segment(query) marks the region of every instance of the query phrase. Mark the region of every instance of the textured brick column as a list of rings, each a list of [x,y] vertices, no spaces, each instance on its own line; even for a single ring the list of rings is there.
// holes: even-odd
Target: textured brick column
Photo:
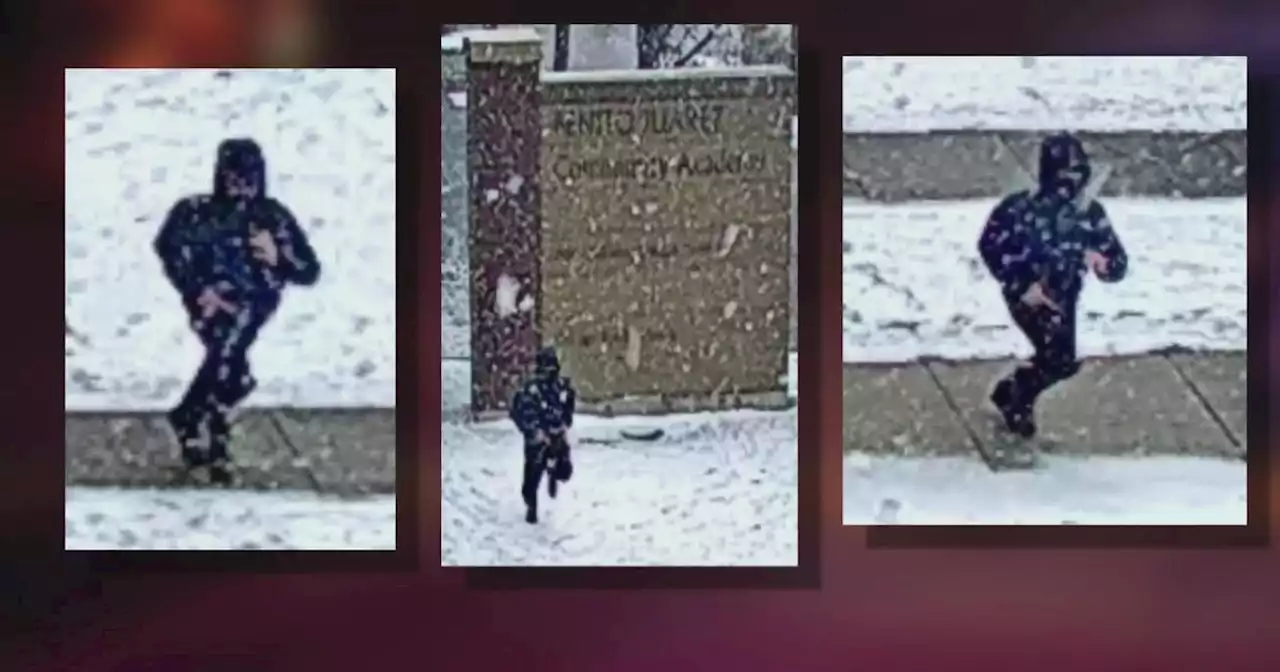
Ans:
[[[470,203],[470,246],[472,409],[477,414],[505,408],[521,378],[528,372],[539,342],[541,230],[538,177],[541,130],[539,83],[541,40],[531,28],[469,32],[468,93],[468,156]]]

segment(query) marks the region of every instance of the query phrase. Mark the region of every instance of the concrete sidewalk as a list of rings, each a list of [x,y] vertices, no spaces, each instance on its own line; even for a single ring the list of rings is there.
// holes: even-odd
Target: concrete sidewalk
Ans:
[[[259,490],[296,489],[342,494],[389,493],[395,492],[396,428],[395,409],[246,409],[237,421],[231,452],[237,462],[240,487]],[[163,487],[173,485],[180,463],[175,445],[163,413],[68,413],[65,422],[66,458],[66,484],[135,487]]]
[[[1246,353],[1236,353],[1149,355],[1086,360],[1079,375],[1045,393],[1037,407],[1037,419],[1044,445],[1058,455],[1196,455],[1244,459],[1246,446],[1247,388]],[[843,450],[903,456],[983,455],[1001,427],[986,398],[994,381],[1016,364],[1012,360],[951,362],[938,361],[895,364],[845,364],[843,378]]]

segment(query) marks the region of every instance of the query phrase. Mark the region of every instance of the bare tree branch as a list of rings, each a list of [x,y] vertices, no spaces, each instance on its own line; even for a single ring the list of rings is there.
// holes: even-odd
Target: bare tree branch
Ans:
[[[675,67],[684,67],[694,58],[700,54],[717,35],[717,31],[722,24],[714,24],[712,28],[709,28],[698,43],[689,51],[677,59],[673,65]]]

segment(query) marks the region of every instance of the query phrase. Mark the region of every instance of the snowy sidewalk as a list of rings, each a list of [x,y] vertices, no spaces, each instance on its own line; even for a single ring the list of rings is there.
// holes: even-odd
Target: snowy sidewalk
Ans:
[[[1047,449],[1062,456],[1127,456],[1150,455],[1229,457],[1242,460],[1245,456],[1247,404],[1247,368],[1245,352],[1204,354],[1163,354],[1087,359],[1079,375],[1046,393],[1038,407],[1038,424]],[[926,360],[899,364],[845,364],[843,378],[843,447],[846,452],[901,456],[978,456],[980,448],[994,441],[1001,427],[987,400],[992,383],[1015,364],[1012,360],[952,362]]]
[[[65,509],[65,549],[71,550],[394,550],[396,538],[396,507],[393,495],[345,500],[304,492],[272,493],[67,487]]]
[[[232,451],[239,468],[239,478],[244,488],[262,490],[305,490],[346,494],[395,492],[395,409],[247,409],[238,420]],[[68,413],[65,421],[66,485],[141,487],[163,487],[172,484],[179,460],[163,413]]]
[[[1035,470],[993,473],[977,460],[958,458],[892,458],[852,454],[845,457],[843,472],[843,522],[847,525],[1241,525],[1247,524],[1247,471],[1245,463],[1209,458],[1174,457],[1132,458],[1096,457],[1085,459],[1046,457]]]

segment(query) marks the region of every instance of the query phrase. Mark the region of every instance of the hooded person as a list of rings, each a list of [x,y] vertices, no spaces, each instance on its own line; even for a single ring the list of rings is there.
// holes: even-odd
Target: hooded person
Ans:
[[[548,347],[540,350],[535,357],[535,375],[524,383],[513,396],[509,409],[511,418],[523,437],[524,461],[521,493],[527,508],[526,521],[532,524],[538,522],[538,489],[544,472],[548,473],[548,495],[556,498],[558,484],[571,478],[573,469],[566,431],[572,427],[576,402],[576,393],[569,378],[560,376],[560,365],[555,349]]]
[[[185,197],[171,208],[153,244],[168,279],[178,293],[192,328],[204,347],[205,356],[183,398],[167,416],[180,445],[183,460],[189,468],[208,466],[214,481],[229,481],[230,412],[257,386],[246,357],[259,331],[276,311],[286,284],[313,285],[319,278],[320,266],[308,241],[290,210],[267,194],[265,157],[259,145],[251,139],[227,139],[218,145],[212,193]]]
[[[1076,348],[1076,313],[1084,278],[1091,270],[1102,282],[1118,282],[1126,276],[1128,257],[1100,202],[1085,198],[1085,189],[1094,173],[1081,141],[1069,133],[1058,133],[1045,138],[1040,146],[1038,188],[1009,195],[992,212],[980,236],[977,248],[989,272],[1001,285],[1002,296],[1016,325],[1033,345],[1034,355],[996,383],[990,397],[1010,431],[1028,439],[1036,434],[1034,411],[1036,400],[1048,388],[1075,375],[1080,369]]]

